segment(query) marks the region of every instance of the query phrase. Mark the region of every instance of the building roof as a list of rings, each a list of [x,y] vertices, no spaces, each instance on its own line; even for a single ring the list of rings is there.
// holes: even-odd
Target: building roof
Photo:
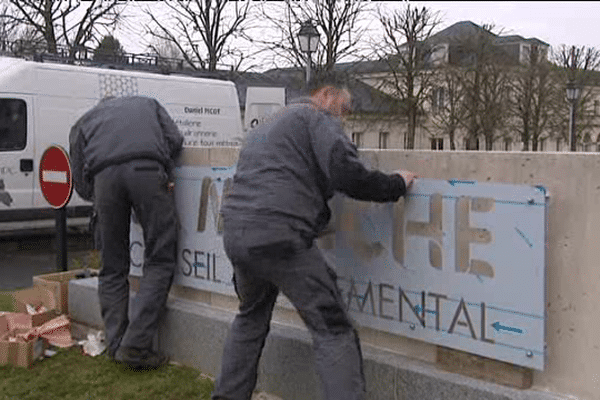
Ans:
[[[488,31],[482,27],[470,21],[460,21],[438,32],[430,37],[427,42],[435,45],[440,44],[447,43],[451,45],[460,43],[460,42],[478,35],[482,35],[489,38],[495,45],[504,46],[520,43],[527,43],[545,46],[549,46],[549,44],[536,38],[525,38],[519,35],[513,35],[499,36]],[[335,69],[342,72],[356,74],[362,74],[384,72],[390,71],[390,65],[398,65],[394,59],[395,55],[391,55],[387,58],[378,60],[360,61],[336,64]]]
[[[462,21],[454,24],[431,36],[428,40],[434,44],[446,42],[451,42],[463,40],[467,37],[470,37],[481,34],[491,37],[496,36],[482,28],[482,27],[470,21]]]
[[[352,104],[353,112],[358,113],[394,113],[400,108],[400,102],[395,98],[390,96],[351,76],[351,73],[356,73],[349,68],[351,62],[344,65],[337,65],[334,71],[328,74],[329,77],[343,84],[348,88],[352,95]],[[286,87],[286,103],[292,99],[306,94],[304,81],[305,77],[304,70],[296,68],[286,68],[266,71],[265,75],[279,82],[281,87]]]
[[[470,21],[462,21],[456,23],[445,29],[431,36],[429,40],[436,44],[446,42],[456,42],[468,37],[470,37],[481,34],[486,35],[496,43],[499,44],[504,44],[522,42],[533,42],[544,45],[549,46],[549,44],[536,38],[525,38],[519,35],[514,35],[500,36],[492,33],[486,30],[482,27]]]
[[[247,87],[285,87],[286,104],[293,99],[306,95],[305,81],[305,74],[304,69],[294,68],[270,69],[263,73],[227,71],[196,71],[174,72],[174,75],[181,74],[187,76],[192,76],[232,81],[236,86],[241,109],[245,109]],[[350,77],[347,65],[337,69],[333,74],[349,88],[353,98],[353,113],[389,113],[396,112],[400,106],[400,101],[366,84],[355,78]]]
[[[342,72],[356,74],[367,73],[382,72],[386,72],[390,70],[389,62],[384,59],[379,60],[357,61],[343,63],[339,63],[335,65],[335,70]]]

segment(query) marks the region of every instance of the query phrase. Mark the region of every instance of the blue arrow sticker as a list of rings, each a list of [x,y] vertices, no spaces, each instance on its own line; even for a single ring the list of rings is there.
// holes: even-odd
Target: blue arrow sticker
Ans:
[[[235,170],[237,166],[237,163],[234,164],[230,166],[215,166],[211,167],[212,171],[222,171]]]
[[[525,234],[520,230],[516,227],[515,228],[515,229],[517,232],[523,239],[530,248],[534,247],[533,246],[533,244]]]
[[[457,184],[474,185],[478,182],[474,181],[471,181],[455,179],[450,179],[452,180],[448,180],[448,183],[453,186],[456,186]]]
[[[420,314],[422,309],[420,305],[416,305],[415,307],[415,311],[419,314]],[[436,314],[436,311],[429,310],[425,310],[425,312],[433,314]]]
[[[497,322],[493,323],[492,326],[496,331],[500,331],[502,330],[510,332],[514,332],[520,334],[522,334],[524,330],[516,328],[502,325],[501,324],[498,320]]]

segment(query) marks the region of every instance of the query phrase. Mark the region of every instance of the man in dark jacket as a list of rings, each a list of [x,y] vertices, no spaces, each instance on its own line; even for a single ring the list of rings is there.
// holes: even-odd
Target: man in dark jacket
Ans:
[[[357,334],[351,323],[336,283],[336,276],[314,244],[314,240],[326,226],[331,217],[327,202],[337,190],[355,199],[383,202],[397,201],[412,184],[415,174],[402,170],[390,175],[366,169],[357,157],[357,151],[344,132],[338,118],[350,110],[350,93],[341,88],[326,85],[308,98],[285,108],[267,122],[249,132],[245,145],[240,153],[234,180],[223,206],[225,250],[233,265],[235,289],[240,300],[240,306],[225,344],[220,375],[216,382],[213,399],[249,400],[256,384],[258,362],[268,331],[273,308],[279,291],[283,292],[297,310],[312,335],[318,372],[323,383],[326,399],[353,400],[364,398],[365,386],[362,368],[362,358]]]
[[[98,219],[98,235],[102,245],[102,267],[99,278],[99,293],[101,312],[104,322],[109,358],[136,368],[155,368],[167,362],[166,357],[152,351],[152,341],[157,331],[159,315],[164,308],[176,267],[177,238],[178,224],[172,192],[169,188],[171,172],[182,149],[183,137],[167,112],[156,100],[144,97],[106,98],[82,116],[70,130],[70,152],[75,188],[83,199],[93,200]],[[144,272],[132,309],[132,315],[128,315],[129,297],[129,228],[132,208],[144,231],[145,251]]]

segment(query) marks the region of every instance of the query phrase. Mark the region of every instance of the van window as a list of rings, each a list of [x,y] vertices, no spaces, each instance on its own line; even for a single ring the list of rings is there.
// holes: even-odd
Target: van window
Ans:
[[[18,99],[9,99],[5,98],[0,100],[0,151],[8,151],[21,150],[26,147],[27,131],[27,118],[26,105],[25,101]]]

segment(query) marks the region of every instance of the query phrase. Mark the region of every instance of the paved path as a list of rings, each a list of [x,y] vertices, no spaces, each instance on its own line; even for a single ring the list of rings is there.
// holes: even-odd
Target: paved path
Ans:
[[[0,290],[8,290],[27,287],[31,286],[33,276],[46,273],[56,272],[56,254],[53,237],[41,236],[16,239],[4,239],[0,241]],[[67,255],[69,266],[77,259],[84,261],[91,246],[91,240],[89,235],[69,235]]]

